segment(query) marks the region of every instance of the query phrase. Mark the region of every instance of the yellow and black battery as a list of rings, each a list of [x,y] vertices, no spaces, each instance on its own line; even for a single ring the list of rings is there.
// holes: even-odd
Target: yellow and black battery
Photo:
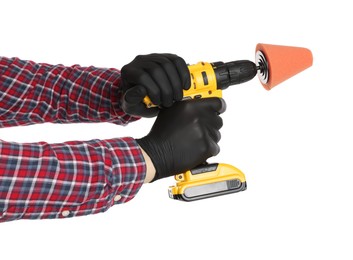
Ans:
[[[186,172],[175,176],[176,184],[177,185],[169,187],[169,198],[185,201],[192,201],[224,195],[246,190],[247,186],[246,184],[245,175],[237,168],[228,164],[214,163],[212,164],[204,164]]]

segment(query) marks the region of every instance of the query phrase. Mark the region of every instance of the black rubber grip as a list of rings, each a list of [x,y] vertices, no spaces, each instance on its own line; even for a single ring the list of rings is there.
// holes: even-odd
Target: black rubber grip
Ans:
[[[257,72],[257,68],[255,63],[251,61],[247,60],[238,60],[240,61],[226,62],[228,63],[218,62],[212,63],[213,68],[216,76],[217,82],[217,89],[225,89],[232,85],[243,83],[250,80],[256,76]]]

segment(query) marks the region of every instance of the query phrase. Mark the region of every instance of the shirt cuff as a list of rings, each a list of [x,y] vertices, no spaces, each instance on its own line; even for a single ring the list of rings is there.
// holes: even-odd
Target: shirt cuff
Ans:
[[[144,157],[142,153],[141,149],[135,139],[130,137],[126,137],[122,138],[105,140],[107,143],[107,147],[110,147],[113,155],[111,159],[112,167],[113,174],[111,176],[112,180],[108,180],[108,183],[111,183],[113,191],[113,196],[115,199],[114,204],[119,204],[124,203],[134,198],[143,184],[146,177],[146,165]],[[118,196],[122,197],[118,200],[116,199],[120,197]]]

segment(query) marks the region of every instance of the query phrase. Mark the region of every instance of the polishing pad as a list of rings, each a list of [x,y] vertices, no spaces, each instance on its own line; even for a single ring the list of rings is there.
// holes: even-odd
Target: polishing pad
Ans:
[[[313,61],[313,57],[311,51],[308,49],[300,47],[285,46],[265,44],[259,43],[256,47],[256,64],[259,68],[259,72],[258,74],[261,82],[265,89],[269,90],[284,81],[306,69],[312,65]]]

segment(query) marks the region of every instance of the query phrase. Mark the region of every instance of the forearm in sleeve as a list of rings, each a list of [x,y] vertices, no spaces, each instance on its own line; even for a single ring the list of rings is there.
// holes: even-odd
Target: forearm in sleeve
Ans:
[[[133,138],[128,137],[106,140],[76,141],[57,144],[49,144],[44,142],[19,144],[19,143],[0,141],[0,222],[23,219],[63,218],[97,213],[105,211],[115,204],[125,203],[133,198],[138,192],[144,181],[146,173],[146,165],[140,148]]]
[[[47,122],[58,123],[101,122],[111,122],[117,124],[125,125],[140,118],[126,114],[120,107],[120,71],[113,68],[82,67],[78,65],[67,67],[63,65],[51,65],[43,63],[37,63],[16,58],[10,58],[0,57],[0,127],[5,127]]]

